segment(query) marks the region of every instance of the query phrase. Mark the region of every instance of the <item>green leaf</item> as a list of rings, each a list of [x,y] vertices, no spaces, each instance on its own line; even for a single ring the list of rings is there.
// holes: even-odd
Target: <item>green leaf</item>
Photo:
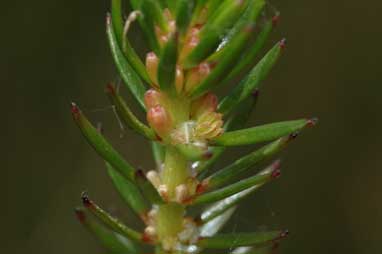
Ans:
[[[107,32],[109,43],[113,57],[120,75],[129,91],[130,91],[145,112],[144,96],[145,90],[146,90],[142,82],[137,74],[130,65],[126,59],[120,48],[115,35],[110,17],[111,16],[107,16]]]
[[[152,143],[151,141],[152,147],[152,151],[153,155],[157,168],[157,169],[161,169],[163,165],[165,156],[165,150],[163,145],[158,142],[153,141]]]
[[[199,216],[198,221],[203,224],[215,218],[228,210],[236,205],[241,201],[250,195],[266,183],[264,182],[251,187],[240,192],[234,194],[224,199],[213,204],[203,211],[201,215]],[[269,166],[257,174],[264,174],[269,172],[273,172],[279,168],[280,162],[277,160]]]
[[[267,159],[284,148],[290,140],[294,138],[294,136],[289,137],[284,137],[277,140],[264,146],[241,158],[237,160],[233,163],[215,173],[205,180],[204,181],[205,185],[210,189],[216,188],[221,186],[232,181],[238,176],[246,172],[253,166]]]
[[[248,75],[238,86],[234,88],[233,92],[232,92],[222,100],[218,107],[218,111],[224,114],[226,114],[236,105],[242,101],[249,96],[251,92],[259,86],[260,82],[264,79],[276,62],[280,55],[282,46],[284,42],[282,41],[274,46],[260,61],[251,71]]]
[[[131,45],[128,39],[124,35],[124,23],[123,19],[122,14],[121,0],[112,0],[111,15],[116,39],[120,47],[123,51],[128,61],[136,72],[138,73],[143,80],[149,84],[151,83],[146,70],[145,66]]]
[[[244,26],[240,29],[238,33],[235,37],[223,50],[220,60],[211,72],[199,85],[194,87],[194,89],[189,92],[189,95],[194,98],[198,97],[219,84],[221,80],[225,77],[224,73],[226,73],[233,68],[239,58],[240,54],[253,31],[254,27],[252,23],[251,25],[244,24]]]
[[[258,98],[258,91],[255,91],[252,96],[247,99],[238,105],[237,109],[232,116],[226,120],[224,126],[224,130],[235,130],[243,128],[248,121],[252,113],[255,108]],[[196,169],[198,173],[203,173],[198,175],[198,179],[203,179],[208,172],[208,171],[216,162],[224,152],[226,148],[224,147],[211,147],[208,149],[212,152],[212,156],[209,160],[199,162]]]
[[[109,143],[87,119],[76,105],[72,102],[72,115],[74,120],[84,136],[88,142],[102,158],[112,165],[116,170],[130,181],[134,182],[135,171],[133,167],[123,159],[123,158]]]
[[[233,248],[233,247],[249,245],[256,246],[262,246],[266,244],[270,244],[274,241],[276,241],[286,236],[287,232],[285,231],[278,230],[276,231],[268,231],[249,233],[241,233],[223,234],[205,238],[202,238],[197,244],[198,246],[211,249],[220,249]]]
[[[144,195],[151,203],[152,204],[162,204],[165,202],[164,201],[160,195],[157,190],[153,185],[146,177],[143,171],[142,170],[138,170],[136,176],[137,182]]]
[[[206,12],[207,10],[206,17],[207,15],[207,20],[212,19],[213,15],[216,13],[219,8],[220,5],[224,3],[224,0],[207,0],[205,4]]]
[[[172,13],[175,13],[177,5],[177,2],[180,0],[176,1],[178,0],[166,0],[167,4],[167,5],[169,9]]]
[[[141,242],[142,238],[142,234],[128,227],[120,221],[114,217],[112,216],[101,208],[91,200],[89,198],[87,194],[86,193],[82,193],[82,200],[84,205],[87,209],[90,212],[101,221],[111,229],[117,232],[126,237],[135,241]]]
[[[296,132],[300,131],[307,126],[314,124],[314,120],[300,119],[301,120],[288,121],[280,122],[269,124],[259,126],[225,133],[211,140],[210,144],[217,146],[232,146],[251,145],[263,142],[267,142]]]
[[[75,211],[77,218],[81,223],[95,238],[104,248],[108,250],[113,254],[122,254],[127,253],[138,254],[139,252],[138,247],[132,242],[127,238],[115,232],[109,230],[103,226],[96,222],[91,218],[86,215],[85,211],[81,208],[77,208]]]
[[[207,61],[211,62],[215,62],[220,60],[221,58],[225,53],[224,53],[227,49],[226,45],[229,45],[231,41],[237,37],[241,32],[242,27],[249,24],[254,23],[259,15],[265,4],[265,0],[249,0],[249,2],[243,14],[229,32],[224,38],[220,44],[217,51],[209,57]],[[236,67],[237,63],[235,66]]]
[[[114,29],[115,33],[116,40],[119,42],[119,45],[122,45],[123,29],[123,22],[121,6],[121,0],[112,0],[111,3],[111,16]]]
[[[142,0],[142,9],[144,16],[145,20],[150,19],[149,23],[150,27],[152,25],[158,25],[163,32],[168,32],[168,24],[166,19],[164,16],[163,11],[161,5],[158,0]]]
[[[157,138],[155,132],[149,127],[140,121],[129,108],[123,99],[117,92],[115,88],[112,84],[109,84],[106,90],[108,95],[111,102],[115,107],[117,113],[122,120],[124,124],[131,128],[133,130],[150,140],[156,140]]]
[[[176,4],[176,22],[178,31],[183,35],[187,32],[188,26],[191,20],[195,3],[195,0],[178,0]]]
[[[268,20],[265,24],[262,29],[257,36],[255,41],[253,45],[246,50],[244,52],[241,57],[239,62],[235,66],[226,78],[222,81],[223,85],[229,82],[238,75],[246,68],[252,64],[256,57],[258,53],[264,46],[271,32],[274,25],[272,20]]]
[[[172,34],[167,43],[164,47],[161,55],[158,67],[158,80],[161,90],[168,93],[172,94],[176,94],[175,83],[176,68],[178,53],[178,35],[176,34]]]
[[[123,51],[128,61],[134,69],[139,75],[147,84],[151,84],[151,81],[149,77],[145,66],[138,55],[134,49],[131,45],[127,37],[125,37],[124,40],[123,47]]]
[[[193,205],[197,205],[214,202],[223,199],[240,192],[246,189],[268,182],[273,179],[279,176],[279,172],[277,171],[263,172],[230,185],[221,189],[206,193],[196,197],[192,202]]]
[[[107,171],[114,185],[121,196],[124,200],[129,206],[140,218],[144,218],[144,217],[150,209],[140,191],[138,187],[130,181],[125,178],[116,170],[108,163],[106,162]]]
[[[246,5],[246,1],[240,0],[225,0],[216,11],[216,15],[212,16],[202,29],[200,33],[200,42],[185,60],[184,65],[185,68],[191,68],[197,65],[209,56],[215,50],[219,43],[221,39],[225,34],[226,30],[230,28],[241,14]]]
[[[231,207],[233,208],[227,210],[223,213],[211,220],[200,227],[200,236],[203,237],[210,237],[214,235],[221,230],[222,227],[227,223],[234,213],[236,209],[235,207]]]

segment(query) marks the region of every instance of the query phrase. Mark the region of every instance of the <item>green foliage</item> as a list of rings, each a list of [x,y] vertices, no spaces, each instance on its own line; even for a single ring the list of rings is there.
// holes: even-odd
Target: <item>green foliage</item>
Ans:
[[[147,243],[157,253],[189,253],[191,248],[197,254],[209,249],[227,249],[244,246],[240,253],[272,253],[274,245],[287,235],[287,231],[275,230],[246,233],[218,234],[235,212],[238,205],[262,186],[280,176],[280,160],[242,180],[242,176],[283,150],[304,128],[316,124],[316,119],[304,119],[280,122],[245,128],[258,100],[259,88],[281,55],[286,40],[281,40],[263,56],[257,64],[253,63],[266,41],[278,17],[267,18],[265,0],[177,0],[130,0],[132,15],[124,13],[122,0],[112,0],[111,15],[107,15],[106,32],[113,59],[126,88],[146,114],[147,124],[136,117],[114,85],[108,85],[106,90],[111,103],[123,124],[150,141],[156,168],[150,170],[136,169],[125,160],[90,122],[76,105],[72,104],[73,118],[86,140],[105,161],[107,172],[121,197],[144,224],[144,230],[135,230],[105,211],[84,193],[82,199],[84,208],[76,209],[77,218],[111,254],[141,253],[139,246]],[[150,47],[146,62],[138,56],[127,37],[127,29],[136,18]],[[255,145],[260,143],[267,143],[219,170],[211,171],[212,167],[231,146]],[[220,101],[213,91],[237,78],[240,73],[244,78]],[[200,214],[192,218],[186,216],[190,206],[200,207],[205,204],[210,206],[201,209]],[[226,251],[237,254],[240,250]],[[144,83],[152,87],[147,89]]]

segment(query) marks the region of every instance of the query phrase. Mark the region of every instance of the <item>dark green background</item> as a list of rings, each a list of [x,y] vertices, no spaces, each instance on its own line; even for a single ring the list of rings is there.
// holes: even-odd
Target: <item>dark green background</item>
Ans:
[[[253,124],[312,116],[319,116],[320,122],[316,128],[305,131],[283,155],[283,177],[256,194],[241,207],[227,231],[266,228],[288,228],[292,235],[282,243],[283,253],[308,253],[312,254],[333,253],[381,253],[382,234],[381,171],[382,156],[381,151],[381,58],[382,36],[380,14],[382,7],[381,1],[302,1],[289,1],[273,0],[273,5],[282,12],[281,21],[268,46],[285,36],[288,40],[287,50],[270,77],[264,84]],[[2,97],[2,132],[1,145],[3,162],[1,172],[1,253],[103,253],[100,248],[74,218],[72,208],[80,203],[79,194],[85,188],[96,201],[133,224],[135,220],[120,200],[105,173],[102,162],[85,142],[71,119],[68,103],[73,100],[78,102],[93,121],[103,123],[106,134],[133,164],[149,168],[153,166],[147,142],[128,131],[122,133],[102,90],[107,81],[118,81],[104,36],[104,17],[109,5],[107,1],[46,1],[2,1],[0,50]],[[236,149],[222,163],[230,161],[245,150]]]

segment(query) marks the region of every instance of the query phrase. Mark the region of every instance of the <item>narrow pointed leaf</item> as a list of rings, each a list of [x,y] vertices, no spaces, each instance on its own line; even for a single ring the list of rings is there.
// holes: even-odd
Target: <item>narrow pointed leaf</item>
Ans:
[[[151,144],[152,144],[152,151],[155,162],[158,170],[162,168],[164,162],[165,154],[165,150],[163,146],[163,145],[158,142],[153,141]]]
[[[149,77],[145,66],[140,58],[130,43],[128,39],[129,38],[124,38],[123,49],[123,51],[128,61],[134,69],[139,75],[147,84],[151,84],[151,81]]]
[[[209,57],[207,61],[211,62],[219,61],[224,54],[225,51],[228,50],[227,45],[241,33],[241,31],[242,27],[249,24],[254,23],[259,15],[265,4],[265,0],[249,0],[249,2],[243,14],[229,32],[224,38],[220,44],[217,51]],[[236,67],[237,63],[235,66]]]
[[[242,12],[245,7],[246,1],[240,0],[225,0],[216,11],[216,15],[211,18],[203,28],[200,35],[200,42],[185,60],[184,65],[185,68],[191,68],[195,66],[201,62],[209,56],[216,48],[218,46],[221,39],[225,34],[227,29],[231,27]]]
[[[247,189],[253,187],[257,185],[264,184],[272,179],[273,179],[279,175],[277,172],[262,172],[261,174],[257,174],[253,176],[240,181],[220,189],[197,196],[192,202],[193,205],[198,205],[218,201]]]
[[[255,91],[252,96],[238,105],[237,109],[233,115],[225,121],[224,130],[235,130],[243,128],[248,121],[255,107],[258,100],[258,91]],[[224,152],[226,148],[222,146],[220,147],[210,147],[209,149],[212,155],[211,158],[206,161],[202,161],[198,164],[197,168],[197,172],[202,173],[197,177],[202,180],[208,171],[216,162]]]
[[[150,140],[157,140],[156,135],[154,131],[149,127],[140,121],[134,114],[127,105],[123,99],[117,92],[115,88],[111,83],[107,87],[107,93],[118,114],[122,120],[124,124],[131,128],[133,130]]]
[[[236,209],[235,207],[230,207],[232,208],[227,210],[219,216],[214,218],[215,219],[211,220],[200,227],[200,236],[203,237],[210,237],[214,235],[221,230],[222,227],[227,223],[234,213]]]
[[[76,208],[75,212],[78,219],[81,223],[95,238],[105,249],[109,250],[111,254],[120,254],[127,253],[138,254],[139,252],[138,248],[135,244],[125,237],[115,232],[109,230],[103,226],[96,222],[91,218],[86,215],[85,211],[81,208]]]
[[[219,9],[220,5],[224,3],[225,4],[230,4],[226,1],[222,0],[207,0],[205,6],[205,7],[207,10],[207,15],[206,13],[207,19],[207,20],[212,19],[215,14],[219,12],[217,11],[222,9]]]
[[[222,50],[222,54],[216,66],[207,77],[202,81],[200,85],[196,86],[193,90],[190,91],[190,96],[195,98],[203,94],[218,85],[225,75],[223,75],[233,68],[239,58],[241,51],[242,51],[254,28],[253,24],[249,25],[245,24],[240,30],[240,31],[230,43]]]
[[[116,170],[108,163],[106,163],[107,171],[114,185],[121,196],[124,200],[129,206],[140,218],[144,219],[146,215],[149,210],[149,206],[146,204],[145,200],[137,186],[125,178]]]
[[[258,53],[264,46],[271,32],[273,27],[273,23],[271,19],[265,23],[265,24],[262,29],[257,36],[255,41],[253,45],[246,50],[244,52],[241,57],[239,62],[235,66],[229,74],[224,80],[222,83],[224,84],[229,82],[230,81],[238,75],[246,68],[252,64],[256,57]]]
[[[208,189],[216,188],[230,182],[240,175],[246,172],[253,166],[267,159],[284,148],[290,140],[294,138],[294,136],[289,137],[284,137],[262,147],[243,157],[226,167],[215,173],[204,181]]]
[[[254,89],[258,88],[260,82],[264,79],[276,62],[280,55],[283,43],[285,42],[281,41],[274,46],[260,61],[251,71],[245,79],[226,97],[222,100],[218,108],[219,112],[226,114],[236,105],[242,101],[249,96]]]
[[[271,244],[271,243],[280,239],[286,236],[285,231],[277,230],[279,231],[269,231],[250,233],[239,233],[225,234],[217,235],[212,237],[202,238],[196,245],[206,248],[213,249],[220,249],[233,248],[233,247],[249,245],[254,246],[262,246],[267,244]]]
[[[191,22],[191,26],[200,25],[204,25],[206,21],[207,20],[211,19],[213,13],[214,14],[218,9],[220,4],[221,4],[225,1],[219,0],[195,0],[196,3]]]
[[[178,43],[178,36],[175,32],[169,39],[169,40],[163,49],[160,59],[158,67],[158,80],[161,90],[173,94],[175,93],[175,80],[176,68],[178,53],[177,55],[178,49],[177,47]]]
[[[158,0],[142,0],[142,4],[144,12],[145,18],[146,19],[152,19],[149,21],[151,27],[151,21],[155,27],[157,24],[163,32],[168,32],[168,25],[166,20],[163,14],[163,9],[162,11],[161,5]]]
[[[142,234],[130,228],[125,225],[120,221],[105,211],[97,205],[91,200],[89,198],[86,193],[82,193],[82,200],[85,207],[96,217],[106,225],[113,230],[130,239],[141,242],[142,238]]]
[[[124,29],[122,13],[122,9],[121,0],[112,0],[111,12],[111,16],[114,30],[116,39],[120,48],[121,48],[125,55],[128,61],[136,72],[137,72],[144,81],[150,84],[150,80],[145,67],[141,60],[129,42],[128,38],[124,37]]]
[[[176,19],[177,29],[181,32],[179,33],[184,34],[187,30],[192,17],[194,5],[195,5],[195,0],[178,0],[176,4],[177,4],[176,11]]]
[[[138,102],[144,111],[145,109],[144,98],[145,88],[142,82],[137,74],[130,65],[126,59],[120,47],[114,32],[110,16],[107,16],[107,32],[109,43],[113,57],[120,75],[124,82],[126,86]]]
[[[251,187],[240,192],[234,194],[224,199],[213,204],[203,211],[198,220],[201,223],[205,223],[215,218],[228,210],[236,205],[245,198],[252,194],[254,192],[266,183],[267,182],[264,182]],[[264,174],[269,172],[273,172],[279,168],[279,161],[276,161],[266,168],[258,173],[259,174]]]
[[[175,13],[177,4],[178,1],[176,0],[166,0],[167,4],[167,5],[169,9],[172,13]]]
[[[114,168],[121,174],[129,180],[134,182],[134,178],[135,172],[134,168],[127,162],[125,160],[110,144],[87,119],[76,105],[73,102],[72,107],[72,115],[74,120],[84,136],[88,142],[102,158],[108,162]]]
[[[300,119],[302,120],[286,121],[263,125],[246,129],[229,132],[227,132],[218,137],[211,140],[211,145],[220,146],[232,146],[251,145],[263,142],[267,142],[290,134],[301,131],[304,128],[314,123],[312,120],[304,119]]]
[[[136,175],[137,183],[142,191],[144,195],[151,203],[152,204],[161,204],[165,202],[159,194],[157,190],[153,185],[146,177],[143,171],[142,170],[138,170]]]
[[[191,22],[191,26],[193,26],[198,23],[197,22],[200,16],[202,10],[205,8],[206,2],[208,2],[208,0],[195,0],[195,8],[193,14],[193,16]]]
[[[123,28],[123,24],[121,0],[112,0],[111,3],[111,16],[116,39],[119,43],[119,45],[122,45]]]

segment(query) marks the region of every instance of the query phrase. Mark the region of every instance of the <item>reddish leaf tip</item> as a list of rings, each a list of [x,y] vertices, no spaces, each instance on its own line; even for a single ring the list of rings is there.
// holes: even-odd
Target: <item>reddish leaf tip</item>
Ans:
[[[279,240],[280,239],[287,237],[289,234],[289,230],[285,230],[281,231],[281,232],[279,236]]]
[[[278,13],[276,14],[272,17],[272,24],[274,27],[277,26],[280,20],[280,14]]]
[[[308,126],[311,127],[315,126],[318,122],[318,118],[312,118],[308,120],[307,123]]]
[[[112,83],[108,83],[106,86],[106,93],[110,94],[114,96],[116,95],[116,92],[115,87]]]
[[[143,170],[141,169],[139,169],[135,171],[135,175],[137,179],[145,180],[147,179]]]
[[[144,232],[142,235],[142,236],[141,240],[145,243],[152,243],[153,241],[153,240],[148,234]]]
[[[85,222],[86,218],[86,216],[84,212],[81,208],[75,208],[75,210],[74,211],[77,218],[81,223]]]
[[[200,194],[206,191],[208,187],[209,181],[209,179],[206,179],[204,180],[197,185],[196,189],[196,193],[199,194]]]
[[[278,168],[276,168],[276,169],[272,171],[271,176],[272,179],[275,179],[281,176],[281,170]]]
[[[71,102],[71,108],[72,114],[74,114],[75,115],[80,113],[79,107],[75,104],[77,103]]]
[[[252,93],[252,95],[254,99],[258,98],[258,97],[260,93],[259,89],[255,89]]]
[[[299,132],[295,132],[291,134],[290,133],[288,141],[293,140],[297,138],[299,134]]]
[[[208,151],[205,152],[202,157],[204,158],[202,159],[208,160],[213,156],[213,152],[208,150]]]
[[[282,50],[284,50],[286,47],[286,39],[284,38],[280,41],[279,45]]]

